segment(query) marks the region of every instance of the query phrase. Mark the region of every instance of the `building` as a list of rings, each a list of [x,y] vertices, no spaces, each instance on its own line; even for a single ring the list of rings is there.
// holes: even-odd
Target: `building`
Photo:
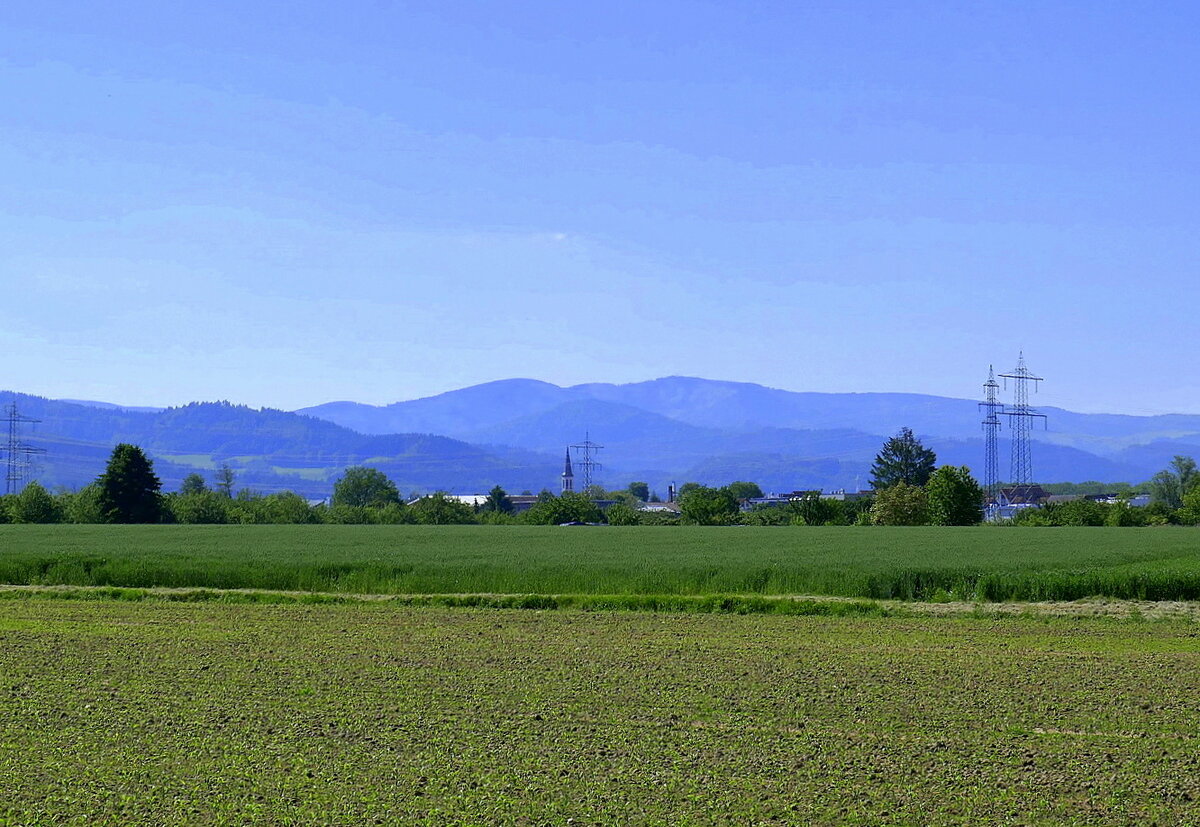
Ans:
[[[849,492],[844,489],[839,489],[834,491],[821,493],[820,498],[825,499],[849,502],[873,498],[874,492],[869,490]]]
[[[1000,507],[1015,506],[1021,506],[1026,507],[1039,505],[1051,495],[1039,485],[1032,484],[1028,485],[1020,485],[1001,488],[997,498],[997,503]]]
[[[1055,504],[1079,501],[1085,499],[1084,495],[1078,494],[1060,494],[1058,495],[1049,495],[1044,500],[1044,504]]]
[[[574,476],[569,446],[566,450],[565,467],[561,477],[561,491],[563,494],[574,491]]]
[[[1052,496],[1039,485],[1019,485],[1001,488],[994,502],[989,501],[985,506],[985,521],[994,521],[1004,519],[1012,519],[1020,510],[1028,508],[1038,508]]]
[[[681,508],[678,503],[670,502],[644,502],[637,505],[637,510],[644,512],[677,514],[681,513]]]
[[[535,505],[540,498],[536,495],[509,495],[508,498],[513,507],[511,513],[521,513],[527,511]]]
[[[741,501],[741,510],[745,512],[753,511],[757,507],[770,507],[786,505],[808,498],[815,497],[822,499],[849,502],[871,498],[875,493],[871,491],[848,492],[842,488],[834,491],[826,492],[815,490],[797,490],[783,494],[771,493],[762,497],[752,498]]]

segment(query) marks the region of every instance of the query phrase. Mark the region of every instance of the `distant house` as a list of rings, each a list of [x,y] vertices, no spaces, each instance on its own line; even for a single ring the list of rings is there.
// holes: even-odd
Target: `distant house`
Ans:
[[[1101,504],[1110,505],[1115,505],[1125,500],[1121,495],[1088,495],[1086,498]],[[1128,505],[1131,507],[1147,507],[1150,503],[1152,497],[1148,494],[1136,494],[1128,497]]]
[[[1048,496],[1044,499],[1044,503],[1048,504],[1055,503],[1063,503],[1079,501],[1085,499],[1084,495],[1076,494],[1053,494]]]
[[[821,493],[820,498],[825,499],[849,502],[870,498],[874,496],[874,491],[859,491],[849,492],[844,489],[840,489],[833,491]]]
[[[487,495],[459,495],[445,494],[445,499],[460,502],[468,506],[473,508],[477,507],[487,500]],[[430,495],[422,495],[408,500],[406,504],[411,506]]]
[[[508,495],[508,499],[512,506],[511,513],[516,514],[526,512],[539,502],[540,497],[537,495]],[[595,500],[593,501],[602,511],[606,509],[617,502],[616,500]]]
[[[637,510],[645,512],[658,513],[666,513],[677,514],[681,513],[681,509],[678,503],[670,502],[644,502],[637,505]]]
[[[1040,507],[1044,505],[1089,501],[1104,505],[1115,505],[1125,500],[1121,496],[1101,494],[1049,494],[1040,485],[1002,487],[996,502],[989,504],[986,510],[986,520],[1010,519],[1023,509]],[[1130,507],[1144,507],[1150,504],[1150,494],[1135,494],[1127,500]]]
[[[1000,507],[1013,506],[1038,506],[1050,496],[1040,485],[1029,484],[1001,488],[996,502]]]
[[[985,520],[990,521],[1005,519],[1011,519],[1016,516],[1019,511],[1029,508],[1039,508],[1051,495],[1039,485],[1021,485],[1001,488],[994,502],[989,502],[985,509]]]
[[[536,495],[509,495],[508,498],[513,507],[512,513],[521,513],[527,511],[535,505],[540,498]]]
[[[872,497],[874,492],[866,491],[849,492],[843,489],[826,492],[814,490],[795,490],[785,494],[772,493],[762,497],[750,498],[741,501],[741,510],[745,512],[751,511],[758,507],[772,507],[785,505],[815,496],[823,499],[849,502]]]

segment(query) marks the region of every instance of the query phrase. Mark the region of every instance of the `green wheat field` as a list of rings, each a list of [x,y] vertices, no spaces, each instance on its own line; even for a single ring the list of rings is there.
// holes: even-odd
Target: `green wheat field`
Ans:
[[[289,590],[369,594],[813,595],[904,600],[1073,600],[1090,596],[1156,600],[1200,600],[1200,530],[1188,528],[1130,529],[1092,528],[775,528],[396,526],[180,526],[0,525],[0,584]]]
[[[0,825],[477,825],[1200,824],[1200,611],[1153,616],[1144,601],[1192,600],[1200,591],[1195,531],[1187,529],[759,529],[299,526],[4,526],[0,528]],[[1060,612],[1046,603],[988,603],[1086,598],[1136,607],[1115,617]],[[930,613],[950,599],[970,601],[956,614]]]

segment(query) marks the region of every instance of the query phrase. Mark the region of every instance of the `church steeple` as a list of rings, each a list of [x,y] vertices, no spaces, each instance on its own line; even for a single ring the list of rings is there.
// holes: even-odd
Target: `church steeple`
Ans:
[[[564,470],[561,476],[562,494],[574,491],[574,476],[569,446],[566,450],[565,465]]]

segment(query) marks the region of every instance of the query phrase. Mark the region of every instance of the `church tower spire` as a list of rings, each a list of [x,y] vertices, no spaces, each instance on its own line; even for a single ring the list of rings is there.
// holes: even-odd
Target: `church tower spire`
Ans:
[[[574,476],[569,446],[566,450],[565,466],[561,478],[562,494],[574,491]]]

